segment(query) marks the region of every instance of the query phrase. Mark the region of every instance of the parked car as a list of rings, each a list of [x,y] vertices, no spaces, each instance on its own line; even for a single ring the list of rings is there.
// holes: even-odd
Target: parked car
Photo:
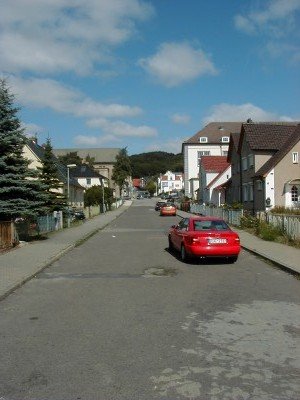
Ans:
[[[160,215],[163,216],[171,215],[172,216],[176,216],[176,212],[177,212],[176,206],[172,203],[170,202],[166,202],[165,204],[161,206],[160,211]]]
[[[84,220],[86,218],[84,213],[83,210],[75,210],[73,216],[74,214],[74,219],[77,220]]]
[[[240,252],[240,240],[238,234],[231,229],[224,220],[216,217],[191,217],[187,218],[183,218],[178,225],[174,225],[170,228],[168,236],[170,250],[179,250],[182,261],[187,261],[190,257],[205,258],[211,257],[226,258],[228,262],[232,263],[236,261]]]
[[[164,201],[158,201],[155,206],[155,210],[158,211],[160,210],[162,206],[166,204],[166,202]]]

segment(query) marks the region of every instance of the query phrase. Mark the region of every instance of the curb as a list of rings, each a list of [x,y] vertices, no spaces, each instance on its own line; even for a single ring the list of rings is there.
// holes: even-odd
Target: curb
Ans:
[[[244,245],[241,245],[242,248],[250,253],[251,253],[271,263],[275,266],[283,270],[284,271],[289,273],[295,276],[300,276],[300,272],[299,272],[295,270],[291,267],[273,259],[266,255],[254,249],[252,249]]]
[[[58,260],[64,255],[76,247],[80,246],[81,244],[99,232],[125,212],[127,211],[130,206],[128,206],[123,210],[116,215],[109,221],[101,227],[91,230],[90,232],[78,239],[73,243],[69,245],[65,248],[52,257],[47,261],[37,268],[35,272],[25,277],[20,281],[14,284],[4,293],[0,295],[0,302],[16,290],[32,279],[38,274]]]

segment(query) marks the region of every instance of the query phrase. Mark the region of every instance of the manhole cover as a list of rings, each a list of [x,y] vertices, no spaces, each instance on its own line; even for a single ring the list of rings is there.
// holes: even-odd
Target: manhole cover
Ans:
[[[153,268],[149,268],[144,271],[144,277],[171,277],[176,275],[177,273],[177,271],[176,270],[172,268],[162,267],[151,267]]]

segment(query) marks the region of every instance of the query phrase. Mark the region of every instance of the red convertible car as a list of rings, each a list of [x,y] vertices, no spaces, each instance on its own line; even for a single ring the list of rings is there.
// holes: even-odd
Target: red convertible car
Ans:
[[[183,218],[178,225],[173,225],[170,230],[168,235],[169,243],[169,249],[172,250],[174,249],[180,251],[182,261],[186,261],[191,257],[205,258],[212,257],[226,258],[228,262],[232,263],[237,260],[241,248],[240,245],[240,240],[238,234],[230,229],[224,220],[214,217],[190,217],[188,218]]]

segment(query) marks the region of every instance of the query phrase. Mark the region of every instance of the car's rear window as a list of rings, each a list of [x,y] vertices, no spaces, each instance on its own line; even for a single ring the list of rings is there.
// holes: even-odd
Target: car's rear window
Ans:
[[[195,231],[210,230],[227,230],[231,229],[229,227],[224,221],[220,220],[216,220],[212,221],[208,220],[204,220],[202,221],[194,221],[194,229]]]

